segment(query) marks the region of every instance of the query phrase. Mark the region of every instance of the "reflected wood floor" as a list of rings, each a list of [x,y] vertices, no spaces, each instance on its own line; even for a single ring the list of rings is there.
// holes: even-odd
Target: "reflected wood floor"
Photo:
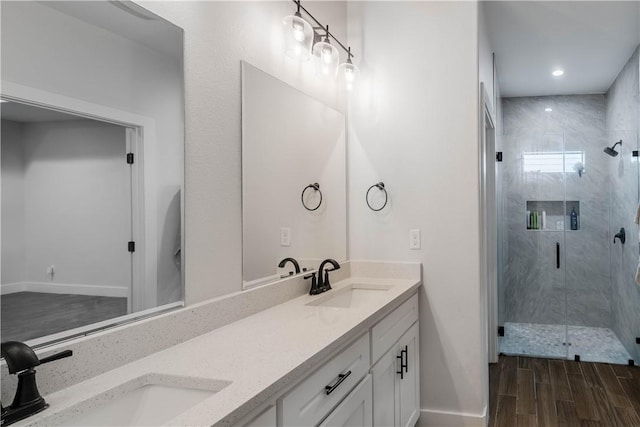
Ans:
[[[1,327],[0,338],[3,342],[12,340],[23,341],[56,333],[120,316],[127,314],[127,299],[118,297],[91,296],[81,295],[41,293],[39,292],[19,292],[0,296],[1,308]]]
[[[640,423],[640,367],[560,360],[507,356],[500,355],[499,363],[489,366],[490,388],[489,427],[550,426],[584,427],[599,426],[637,427]]]

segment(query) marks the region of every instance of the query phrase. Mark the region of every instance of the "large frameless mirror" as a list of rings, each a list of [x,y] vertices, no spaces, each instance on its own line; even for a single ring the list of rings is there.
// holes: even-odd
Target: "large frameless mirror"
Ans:
[[[315,269],[323,259],[334,258],[339,261],[346,259],[346,183],[345,118],[343,114],[243,61],[242,66],[242,130],[243,272],[244,287],[256,286],[298,273],[303,274],[305,269]]]
[[[1,278],[1,341],[19,340],[38,346],[183,306],[182,201],[184,126],[183,61],[183,30],[129,1],[23,1],[1,3],[1,100]]]

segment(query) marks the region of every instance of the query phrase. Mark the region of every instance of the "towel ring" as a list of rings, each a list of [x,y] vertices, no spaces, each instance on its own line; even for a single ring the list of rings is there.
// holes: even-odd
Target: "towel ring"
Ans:
[[[369,188],[366,193],[366,201],[367,205],[371,210],[376,212],[380,211],[385,208],[388,202],[388,195],[387,191],[383,182],[380,182],[375,184],[370,187]],[[374,188],[379,188],[377,189],[383,192],[384,192],[385,198],[384,203],[381,207],[376,209],[372,207],[369,201],[369,195],[370,191]]]
[[[312,183],[314,184],[310,184],[303,189],[301,196],[301,200],[304,207],[306,209],[309,211],[315,211],[321,206],[323,198],[322,193],[320,190],[320,187],[318,183]],[[308,189],[312,189],[318,192],[320,196],[320,199],[316,207],[312,208],[308,206],[305,202],[304,197],[305,193]]]

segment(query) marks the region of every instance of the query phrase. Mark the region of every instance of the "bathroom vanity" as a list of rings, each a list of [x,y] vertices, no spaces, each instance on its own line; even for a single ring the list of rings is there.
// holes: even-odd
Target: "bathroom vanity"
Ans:
[[[178,425],[339,425],[349,422],[364,425],[414,425],[419,415],[419,383],[418,290],[420,283],[420,264],[350,262],[343,269],[351,273],[341,280],[337,277],[332,290],[317,296],[303,295],[269,308],[170,348],[46,396],[51,408],[15,425],[84,425],[141,424],[140,418],[111,420],[106,417],[123,413],[138,416],[134,409],[117,406],[141,398],[145,393],[154,403],[155,412],[161,407],[167,418],[154,420],[155,424]],[[260,291],[267,292],[270,284]]]

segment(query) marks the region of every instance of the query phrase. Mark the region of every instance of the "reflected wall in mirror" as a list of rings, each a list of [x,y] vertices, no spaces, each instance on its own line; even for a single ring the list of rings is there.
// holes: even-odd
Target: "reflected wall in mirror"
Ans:
[[[243,279],[245,288],[269,282],[295,271],[292,262],[280,267],[279,262],[288,257],[296,259],[302,268],[315,269],[323,259],[333,258],[339,261],[346,259],[346,190],[345,115],[247,63],[242,62],[242,154],[243,246]],[[312,188],[317,182],[319,189]]]
[[[1,241],[2,268],[0,273],[1,341],[20,340],[37,346],[170,309],[182,305],[182,205],[184,109],[181,29],[132,3],[100,1],[24,2],[1,2],[2,100],[0,104],[1,128]]]

